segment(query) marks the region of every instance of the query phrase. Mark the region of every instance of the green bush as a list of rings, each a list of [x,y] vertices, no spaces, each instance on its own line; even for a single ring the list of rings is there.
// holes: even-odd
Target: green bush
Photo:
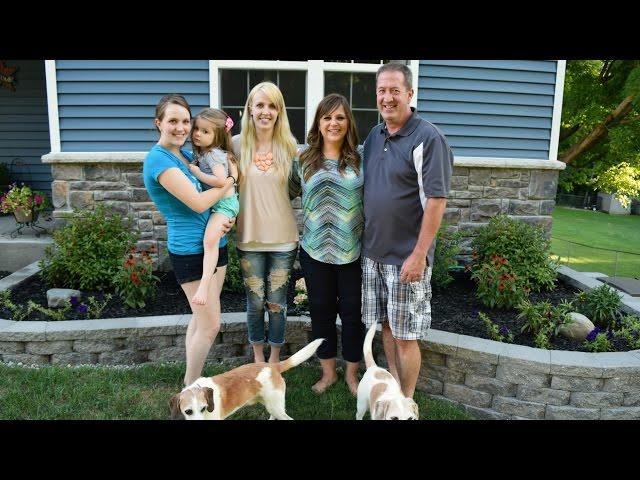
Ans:
[[[471,278],[477,282],[477,288],[476,295],[485,306],[492,308],[512,308],[520,304],[528,295],[528,291],[523,282],[518,276],[512,273],[512,269],[508,261],[504,258],[495,254],[490,261],[482,264],[474,269],[472,273]]]
[[[115,286],[115,279],[127,254],[136,243],[137,235],[132,232],[131,219],[123,219],[121,215],[113,213],[99,204],[93,212],[87,210],[75,212],[67,225],[53,233],[54,247],[46,247],[44,257],[40,262],[43,278],[50,287],[60,287],[84,290],[113,290]]]
[[[539,227],[535,227],[520,221],[512,219],[506,215],[497,215],[491,219],[488,225],[478,229],[477,234],[472,243],[473,253],[473,268],[479,267],[488,262],[496,255],[508,259],[511,270],[528,290],[537,292],[544,288],[548,290],[553,288],[557,275],[558,265],[553,262],[550,257],[550,241],[545,236],[544,230]]]
[[[589,318],[594,324],[603,328],[615,328],[618,314],[618,308],[620,304],[621,295],[614,289],[605,284],[587,291],[577,293],[575,297],[576,311],[583,314]]]
[[[127,307],[133,309],[140,308],[144,308],[147,300],[154,297],[155,295],[159,278],[153,274],[153,266],[151,258],[148,251],[138,252],[132,250],[116,275],[114,280],[116,291]]]
[[[240,267],[235,238],[235,228],[227,235],[228,241],[227,245],[228,253],[228,262],[225,279],[222,291],[228,293],[244,293],[244,284]]]
[[[434,263],[432,267],[432,272],[431,281],[433,285],[440,287],[444,287],[454,280],[450,273],[450,268],[458,265],[456,257],[460,252],[460,242],[462,235],[459,231],[451,232],[447,232],[447,225],[442,224],[438,232],[436,239],[436,246],[434,254]]]
[[[551,336],[557,336],[560,328],[564,325],[568,325],[571,321],[569,314],[574,308],[571,302],[563,302],[556,306],[546,301],[535,303],[525,300],[516,308],[519,310],[518,318],[525,318],[525,323],[520,331],[525,332],[530,332],[534,337],[534,342],[538,348],[550,349],[550,340]]]

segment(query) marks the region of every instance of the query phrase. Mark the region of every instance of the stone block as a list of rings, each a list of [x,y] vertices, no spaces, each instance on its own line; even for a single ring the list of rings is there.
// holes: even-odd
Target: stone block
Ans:
[[[72,352],[70,353],[63,353],[55,354],[51,355],[51,364],[69,365],[92,364],[97,363],[98,355],[94,353],[84,353]]]
[[[535,373],[529,370],[523,369],[517,366],[502,365],[498,365],[496,372],[496,379],[506,381],[504,382],[541,387],[549,387],[550,383],[550,375],[539,373]]]
[[[245,330],[245,332],[226,332],[222,334],[222,342],[232,344],[241,344],[243,345],[248,343],[248,334]]]
[[[541,387],[534,387],[526,385],[518,385],[517,398],[521,400],[554,405],[568,405],[571,396],[571,393],[567,391]]]
[[[90,165],[84,167],[85,179],[90,180],[116,182],[121,180],[121,172],[119,168],[111,165]]]
[[[600,419],[600,409],[582,408],[567,406],[556,406],[550,405],[546,407],[545,419],[556,420],[596,420]]]
[[[136,351],[140,351],[153,350],[172,346],[173,340],[172,336],[168,335],[163,335],[159,336],[135,336],[127,338],[125,345],[129,349]]]
[[[640,391],[640,376],[621,376],[617,377],[608,378],[604,379],[604,384],[602,390],[606,392],[621,392],[625,393],[630,392],[636,392]]]
[[[22,353],[18,353],[12,354],[8,353],[4,353],[2,356],[3,362],[21,363],[25,365],[40,364],[49,364],[49,356],[45,355],[41,355]]]
[[[465,377],[465,385],[477,390],[486,392],[495,395],[507,397],[512,397],[516,395],[517,390],[517,386],[515,383],[511,383],[501,380],[472,373],[467,373]]]
[[[457,357],[447,356],[446,361],[446,366],[450,369],[456,370],[467,373],[471,372],[488,377],[495,377],[496,365],[479,362],[475,362]]]
[[[116,347],[115,342],[106,340],[105,341],[87,340],[75,340],[73,343],[73,350],[80,353],[95,353],[108,352],[113,351]]]
[[[71,191],[69,194],[69,200],[71,208],[75,210],[88,209],[92,209],[95,204],[93,196],[93,192],[77,191]]]
[[[542,200],[544,201],[540,201],[540,205],[539,214],[542,215],[552,215],[552,213],[555,207],[555,201],[553,200]]]
[[[476,186],[487,186],[490,184],[491,176],[491,169],[470,169],[468,176],[468,184]]]
[[[440,353],[426,350],[422,352],[422,365],[425,366],[431,365],[434,366],[445,366],[445,355]]]
[[[545,405],[540,403],[531,402],[519,400],[515,398],[510,397],[494,396],[491,408],[501,413],[532,419],[543,419],[545,414]]]
[[[638,392],[630,392],[624,393],[623,406],[639,406],[640,408],[640,391]]]
[[[435,379],[419,376],[417,382],[416,386],[417,390],[421,391],[428,394],[434,394],[441,395],[443,392],[443,382]]]
[[[616,408],[602,408],[600,420],[640,420],[640,407],[620,407]]]
[[[432,378],[439,381],[448,383],[459,384],[463,384],[465,375],[463,372],[458,371],[449,369],[445,367],[435,366],[427,366],[426,368],[422,369],[423,375],[428,378]]]
[[[603,385],[603,379],[594,378],[576,377],[560,375],[553,375],[551,381],[550,385],[552,389],[572,391],[573,392],[595,392],[601,390]]]
[[[54,180],[84,180],[83,167],[79,165],[73,165],[53,164],[51,166],[52,176]]]
[[[530,175],[531,175],[528,194],[530,199],[540,199],[544,200],[549,199],[554,199],[556,195],[557,189],[558,171],[552,170],[545,170],[541,171],[532,171]]]
[[[28,342],[25,345],[25,352],[31,354],[37,354],[46,355],[72,352],[72,341],[68,340],[63,340],[61,341],[50,341]]]
[[[25,342],[0,341],[0,354],[11,354],[24,353],[25,349]]]
[[[511,199],[510,198],[509,203],[508,211],[509,215],[537,215],[539,211],[539,201],[522,201]]]
[[[186,362],[186,352],[184,348],[180,347],[167,347],[159,349],[150,351],[147,358],[151,361],[164,362],[169,362],[173,361]]]
[[[475,418],[481,420],[505,420],[510,419],[510,415],[500,413],[493,410],[489,408],[484,408],[476,407],[468,405],[463,405],[464,409],[471,415]]]
[[[100,354],[98,360],[100,364],[111,365],[129,365],[143,363],[147,360],[147,353],[130,350],[120,350],[118,351],[106,351]]]
[[[242,350],[243,346],[238,344],[234,344],[220,343],[222,344],[213,345],[210,350],[207,357],[208,359],[213,358],[225,358],[239,356],[243,354]]]
[[[443,389],[443,395],[446,397],[461,403],[478,407],[488,407],[491,405],[492,395],[489,393],[475,390],[463,385],[457,385],[445,382]]]
[[[589,393],[583,392],[572,392],[571,397],[570,404],[582,408],[589,408],[612,407],[623,405],[623,393],[603,392],[593,392]]]
[[[492,187],[488,186],[484,188],[483,198],[490,199],[515,199],[519,198],[518,190],[517,188],[497,187]]]
[[[69,186],[68,182],[64,181],[54,181],[52,184],[52,200],[53,206],[57,209],[64,207],[67,203],[67,199],[69,192]]]

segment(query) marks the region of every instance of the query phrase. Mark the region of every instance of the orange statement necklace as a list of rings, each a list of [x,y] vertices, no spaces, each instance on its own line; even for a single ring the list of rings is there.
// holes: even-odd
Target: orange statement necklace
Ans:
[[[265,172],[270,168],[273,163],[273,156],[271,152],[266,153],[260,153],[256,152],[253,157],[253,161],[257,168],[262,171]]]

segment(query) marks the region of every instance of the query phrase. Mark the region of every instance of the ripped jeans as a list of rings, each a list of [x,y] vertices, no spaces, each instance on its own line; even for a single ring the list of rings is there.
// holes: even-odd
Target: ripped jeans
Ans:
[[[297,249],[285,252],[243,251],[237,248],[247,299],[247,318],[249,342],[253,344],[261,344],[265,343],[264,312],[266,307],[269,317],[268,340],[269,344],[275,346],[282,346],[284,342],[287,307],[287,292],[290,275],[297,253]]]

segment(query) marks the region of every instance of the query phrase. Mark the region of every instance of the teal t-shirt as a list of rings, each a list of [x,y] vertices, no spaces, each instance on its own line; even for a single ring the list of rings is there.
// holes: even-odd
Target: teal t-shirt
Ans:
[[[203,253],[203,238],[210,212],[210,208],[201,213],[195,212],[165,189],[158,181],[160,174],[169,168],[178,168],[194,185],[198,192],[203,191],[200,182],[191,173],[180,159],[163,147],[156,144],[150,151],[145,158],[143,166],[143,180],[149,195],[165,219],[167,225],[168,249],[171,253],[182,255]],[[192,161],[192,153],[181,149],[182,154],[187,160]],[[227,242],[226,236],[221,239],[219,246],[223,247]]]

